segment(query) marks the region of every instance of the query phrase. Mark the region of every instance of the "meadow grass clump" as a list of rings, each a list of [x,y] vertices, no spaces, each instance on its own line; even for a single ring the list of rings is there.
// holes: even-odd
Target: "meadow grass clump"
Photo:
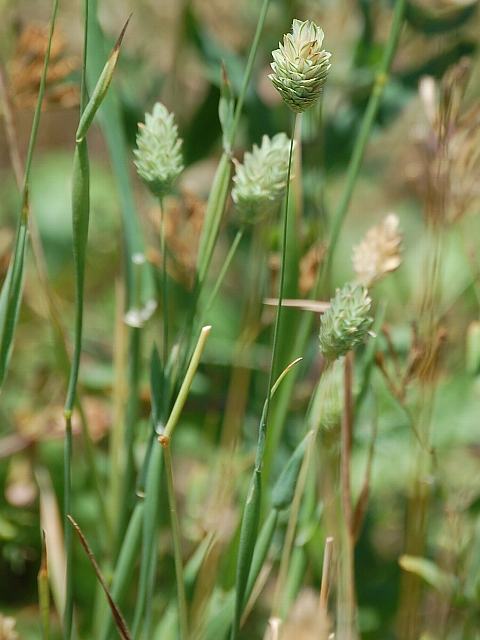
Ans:
[[[0,634],[8,638],[166,640],[317,639],[474,638],[477,630],[479,532],[476,445],[479,292],[476,253],[478,191],[475,186],[478,103],[468,84],[474,63],[458,58],[473,22],[471,6],[445,16],[396,0],[384,39],[386,15],[364,5],[361,16],[333,4],[320,14],[330,52],[314,6],[307,2],[273,53],[269,34],[282,34],[293,16],[270,10],[269,0],[228,17],[228,6],[202,8],[178,2],[175,26],[140,8],[112,46],[96,15],[107,10],[99,0],[85,0],[82,38],[67,38],[61,48],[52,39],[59,7],[53,2],[49,30],[41,44],[23,36],[10,65],[0,64],[0,105],[18,190],[13,198],[5,186],[5,206],[17,211],[16,232],[1,234],[0,377],[3,421],[9,431],[0,437],[0,598]],[[47,185],[35,152],[41,116],[47,127],[54,103],[56,119],[64,116],[71,155],[71,227],[62,235],[64,151]],[[23,171],[15,92],[23,85],[39,89]],[[84,39],[75,109],[59,107],[72,81],[60,52]],[[424,41],[447,33],[457,43],[439,56],[424,48]],[[408,51],[395,60],[404,25],[408,24]],[[41,72],[29,62],[41,55]],[[42,152],[57,155],[51,141]],[[31,237],[34,260],[26,259]],[[433,76],[418,78],[419,67]]]

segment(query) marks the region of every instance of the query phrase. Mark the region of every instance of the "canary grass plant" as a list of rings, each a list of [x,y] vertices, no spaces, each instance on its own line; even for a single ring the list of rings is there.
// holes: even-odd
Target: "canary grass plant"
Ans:
[[[201,198],[188,193],[198,179],[191,160],[208,139],[193,140],[177,92],[180,78],[152,85],[138,115],[135,146],[117,76],[128,76],[131,58],[117,64],[129,37],[128,19],[113,47],[99,25],[97,0],[85,0],[78,124],[73,136],[72,197],[73,330],[64,332],[69,314],[58,314],[51,293],[48,307],[68,377],[64,413],[63,517],[58,519],[55,493],[44,463],[34,465],[40,493],[42,537],[38,582],[39,618],[43,639],[95,638],[213,640],[265,637],[290,640],[305,623],[310,638],[358,640],[366,623],[356,598],[360,580],[368,583],[362,552],[367,545],[360,539],[368,509],[379,412],[386,410],[385,393],[408,425],[405,439],[413,435],[415,464],[401,568],[405,571],[398,624],[403,639],[422,637],[435,625],[418,622],[422,580],[433,587],[446,625],[449,616],[465,617],[458,628],[472,630],[479,581],[455,571],[453,554],[427,560],[429,490],[424,487],[438,465],[432,426],[443,341],[441,258],[451,214],[434,217],[447,203],[463,201],[453,185],[437,184],[444,162],[463,162],[471,170],[477,156],[457,151],[463,125],[472,136],[474,109],[460,117],[461,97],[455,93],[463,67],[439,88],[436,116],[429,108],[430,137],[425,145],[438,167],[427,192],[428,246],[426,250],[427,288],[419,293],[418,325],[412,329],[411,348],[405,357],[406,336],[389,329],[386,301],[408,244],[400,213],[389,213],[379,222],[354,236],[351,264],[337,249],[353,239],[342,233],[374,126],[387,116],[380,110],[405,19],[415,24],[404,0],[396,0],[385,44],[356,54],[379,62],[355,90],[369,96],[358,117],[345,173],[331,191],[337,199],[325,212],[322,229],[304,214],[314,201],[309,181],[318,164],[317,141],[311,133],[319,114],[329,109],[330,82],[336,94],[344,90],[336,60],[339,34],[329,31],[335,22],[325,19],[325,32],[313,19],[295,19],[271,55],[270,74],[261,58],[266,20],[278,23],[268,0],[261,1],[247,58],[221,55],[199,25],[201,21],[188,2],[181,6],[172,70],[182,69],[182,44],[190,37],[213,85],[202,108],[217,100],[219,157],[200,174],[208,183]],[[96,349],[88,323],[91,268],[89,226],[96,225],[95,174],[88,144],[93,128],[105,141],[121,214],[121,272],[103,284],[115,298],[112,382],[107,385],[113,408],[107,435],[94,430],[95,415],[86,399],[103,387],[90,375]],[[54,3],[20,196],[20,217],[0,296],[0,384],[8,389],[14,339],[21,312],[30,219],[30,173],[46,87],[58,5]],[[480,371],[477,324],[468,330],[468,371]],[[301,261],[300,249],[320,246],[318,262]],[[87,509],[78,488],[84,481],[92,491],[95,506]],[[85,576],[98,589],[86,598],[80,585]],[[6,636],[16,637],[9,619],[0,617]],[[9,115],[8,93],[2,83],[2,111]],[[465,290],[478,288],[474,266]],[[78,416],[83,446],[76,446],[75,429]],[[326,116],[320,124],[330,136],[334,128]],[[44,249],[36,247],[31,226],[35,262]],[[469,184],[468,205],[475,201],[475,190]],[[222,303],[233,292],[233,310]],[[423,83],[424,99],[434,95]],[[423,393],[412,393],[412,380]],[[366,23],[374,17],[365,6]],[[450,135],[454,154],[447,154]]]

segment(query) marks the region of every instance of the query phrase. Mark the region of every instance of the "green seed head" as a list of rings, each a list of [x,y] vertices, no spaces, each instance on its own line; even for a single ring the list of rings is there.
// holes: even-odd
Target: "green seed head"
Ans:
[[[273,72],[269,77],[287,105],[294,111],[300,113],[306,110],[318,100],[329,71],[331,54],[322,48],[324,36],[323,30],[311,21],[305,21],[293,20],[291,33],[284,35],[283,44],[279,42],[279,49],[273,51],[272,55],[274,60],[271,64]]]
[[[284,195],[287,183],[289,156],[290,140],[283,132],[271,138],[265,135],[263,136],[261,146],[254,145],[252,151],[245,153],[243,163],[236,162],[235,174],[233,178],[234,186],[232,190],[232,198],[240,215],[245,222],[252,222],[274,213]]]
[[[184,168],[181,153],[182,140],[178,136],[178,131],[173,114],[169,113],[165,106],[160,103],[155,103],[152,113],[145,114],[145,123],[139,124],[139,130],[137,136],[137,147],[134,151],[135,159],[135,165],[140,176],[156,196],[161,197],[171,191],[174,183]]]
[[[364,341],[374,320],[369,314],[371,306],[371,300],[365,287],[349,283],[341,289],[337,289],[336,295],[330,302],[330,308],[323,314],[319,337],[320,349],[327,360],[332,361],[345,354]]]

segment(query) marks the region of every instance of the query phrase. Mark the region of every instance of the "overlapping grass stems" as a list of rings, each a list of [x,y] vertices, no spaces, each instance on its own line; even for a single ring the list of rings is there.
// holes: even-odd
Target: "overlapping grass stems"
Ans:
[[[397,47],[404,20],[406,0],[396,0],[391,27],[367,106],[361,122],[347,170],[344,189],[337,207],[334,212],[327,249],[327,256],[317,274],[316,281],[310,295],[313,300],[328,296],[329,282],[328,276],[341,230],[349,208],[365,151],[378,112],[390,69]],[[271,424],[267,437],[264,466],[264,475],[266,479],[270,477],[274,452],[278,446],[287,415],[291,397],[298,374],[298,369],[286,380],[279,393],[273,412]],[[303,313],[296,331],[290,355],[304,353],[311,332],[313,317],[313,313]]]
[[[100,76],[89,100],[87,102],[86,83],[86,64],[88,28],[85,26],[84,59],[83,57],[80,121],[76,132],[72,184],[73,251],[75,274],[75,315],[74,350],[66,399],[64,408],[65,424],[64,497],[66,572],[66,593],[64,617],[64,637],[69,640],[72,634],[73,610],[73,574],[72,533],[68,517],[71,512],[71,469],[72,447],[72,412],[74,407],[82,347],[83,307],[85,268],[90,208],[90,184],[88,150],[86,138],[89,128],[108,90],[119,55],[121,43],[128,23],[127,21]],[[85,24],[88,25],[88,0],[85,5]]]
[[[281,322],[286,266],[290,181],[297,114],[307,109],[319,98],[330,66],[329,62],[330,54],[322,49],[323,31],[312,22],[293,20],[292,33],[284,36],[284,44],[273,53],[274,61],[272,65],[273,73],[269,76],[284,100],[295,114],[292,120],[292,124],[283,221],[279,293],[274,330],[271,359],[265,406],[260,420],[255,465],[249,487],[242,517],[237,561],[235,610],[230,640],[236,640],[239,632],[242,612],[245,602],[245,593],[259,524],[262,493],[262,469],[268,425],[272,386],[275,374],[278,343]]]
[[[159,447],[154,447],[151,456],[145,461],[146,493],[145,503],[137,502],[121,545],[111,587],[113,597],[121,601],[126,591],[126,582],[135,561],[134,551],[138,544],[143,521],[143,537],[141,571],[143,578],[140,587],[140,598],[137,602],[136,618],[140,621],[142,617],[139,612],[144,608],[142,602],[145,598],[148,576],[152,576],[151,562],[154,536],[156,528],[156,515],[160,489],[161,465],[161,451]],[[225,134],[225,139],[228,143],[217,169],[207,207],[206,217],[201,237],[197,263],[197,283],[194,295],[194,308],[203,284],[210,264],[227,198],[231,172],[230,163],[230,149],[234,141],[242,110],[269,4],[269,0],[263,0],[255,34],[250,51],[240,93],[235,106],[233,119]],[[103,622],[100,622],[101,638],[108,637],[110,621],[103,616]],[[188,333],[187,345],[184,351],[184,359],[188,357],[192,335]],[[110,131],[111,147],[119,147],[118,141],[114,141],[115,134],[111,126]],[[116,169],[121,183],[123,176],[123,165]],[[124,196],[129,209],[130,196]],[[162,399],[163,407],[169,403],[166,399]],[[152,395],[158,391],[152,388]],[[145,606],[150,607],[148,599]]]
[[[105,97],[118,55],[118,43],[102,74],[90,100],[83,111],[76,138],[73,203],[74,225],[74,248],[76,279],[76,310],[75,349],[65,411],[67,434],[66,440],[65,513],[70,511],[71,414],[75,396],[81,346],[85,254],[88,229],[89,192],[88,179],[88,155],[85,137],[96,111]],[[274,505],[255,546],[259,519],[260,481],[265,448],[276,437],[266,438],[272,384],[275,373],[277,345],[281,316],[288,222],[288,194],[287,190],[283,229],[282,263],[279,299],[276,318],[267,396],[260,426],[256,462],[243,519],[237,576],[232,639],[237,636],[244,604],[250,594],[266,555],[275,527],[279,506]],[[231,171],[230,155],[269,2],[264,0],[234,117],[226,137],[226,147],[218,167],[208,204],[197,264],[197,286],[200,291],[208,272],[229,190]],[[146,478],[146,503],[137,502],[130,519],[115,567],[111,591],[114,598],[121,600],[126,590],[126,582],[134,562],[142,525],[144,534],[142,547],[153,551],[161,470],[161,448],[154,443],[143,471]],[[404,2],[398,1],[394,21],[377,81],[362,124],[350,165],[345,192],[334,219],[328,256],[331,261],[342,223],[347,211],[365,147],[379,104],[388,69],[394,54],[402,22]],[[182,599],[183,582],[179,543],[178,521],[173,520],[177,582],[180,604]],[[65,616],[67,638],[71,637],[72,594],[68,586],[71,579],[71,552],[66,544],[69,573],[67,577],[67,602]],[[154,573],[148,561],[153,557],[148,552],[142,558],[144,599],[153,581]],[[309,333],[310,318],[304,320],[294,348],[304,346]],[[294,378],[293,374],[290,381],[285,385],[283,409],[285,415]],[[294,486],[290,478],[298,476],[298,460],[303,458],[305,445],[294,456],[295,473],[290,477],[289,486]],[[164,333],[164,353],[162,379],[167,377],[167,340]],[[110,147],[121,146],[122,142],[115,138],[116,134],[106,125],[105,130],[110,132]],[[173,482],[168,482],[170,508],[174,510]],[[186,638],[185,608],[181,606],[182,632]],[[130,196],[128,190],[123,194],[124,210],[128,210]],[[166,408],[160,423],[164,423],[169,401],[163,397],[161,403]],[[132,440],[126,439],[127,457],[131,455]],[[293,149],[293,126],[290,147],[289,176]],[[185,354],[192,353],[191,338],[185,346]],[[121,176],[123,170],[121,160],[116,167],[117,176]],[[163,280],[164,314],[166,309],[166,284]],[[142,605],[135,613],[138,621],[142,619]],[[104,623],[102,637],[108,637],[108,624]],[[223,276],[223,271],[213,291],[215,296]],[[132,410],[130,424],[134,424],[136,411]],[[126,231],[127,245],[132,236]],[[239,241],[236,237],[233,247],[233,253]],[[131,400],[135,406],[136,388]],[[250,563],[250,555],[255,547],[255,553]],[[318,293],[321,284],[319,279],[316,289]],[[86,67],[84,62],[83,76],[85,80]],[[184,389],[184,377],[179,397]],[[184,403],[188,387],[183,393]],[[159,390],[152,389],[152,397]],[[166,278],[165,264],[162,272]],[[134,378],[138,381],[138,370]],[[119,534],[124,530],[120,525]]]

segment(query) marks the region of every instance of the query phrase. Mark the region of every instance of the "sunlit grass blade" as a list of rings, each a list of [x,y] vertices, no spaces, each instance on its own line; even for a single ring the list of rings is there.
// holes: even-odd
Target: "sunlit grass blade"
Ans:
[[[158,521],[158,506],[161,489],[162,449],[158,442],[154,442],[147,473],[143,531],[143,540],[141,557],[139,589],[134,613],[133,632],[135,638],[140,632],[143,619],[153,554],[153,549]],[[201,330],[199,338],[184,379],[169,417],[165,425],[159,424],[154,425],[159,431],[161,438],[170,439],[177,424],[186,400],[209,335],[211,330],[211,326],[206,326]],[[161,397],[161,390],[153,389],[152,396]],[[152,364],[155,368],[156,358],[155,351],[152,357]],[[152,374],[152,381],[160,382],[159,378]]]

